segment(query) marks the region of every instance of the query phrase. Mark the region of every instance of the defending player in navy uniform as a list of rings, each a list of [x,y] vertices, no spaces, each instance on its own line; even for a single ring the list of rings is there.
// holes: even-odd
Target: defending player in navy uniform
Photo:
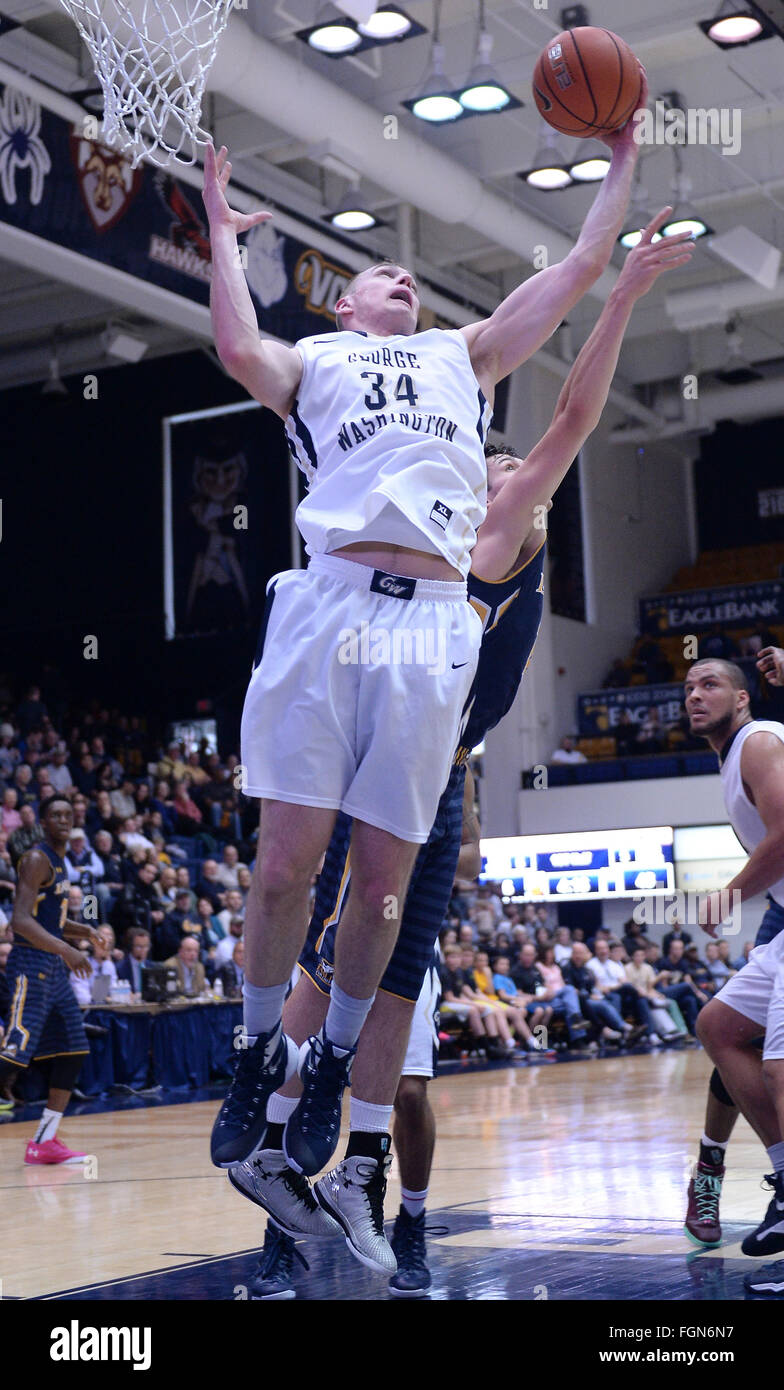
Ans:
[[[296,517],[311,561],[306,571],[290,571],[272,580],[264,647],[248,688],[242,722],[241,761],[247,772],[246,791],[262,800],[258,851],[245,916],[246,974],[243,993],[246,1039],[229,1092],[213,1129],[211,1152],[214,1164],[227,1167],[253,1155],[263,1138],[268,1100],[296,1066],[297,1053],[280,1024],[287,983],[304,942],[309,888],[341,810],[352,816],[352,892],[340,925],[326,1034],[329,1044],[310,1060],[316,1074],[328,1052],[322,1084],[336,1108],[360,1032],[392,953],[418,847],[427,840],[447,777],[466,696],[475,672],[482,626],[464,598],[471,551],[486,508],[484,443],[496,385],[532,355],[605,268],[620,230],[639,148],[632,122],[603,138],[612,150],[611,166],[574,247],[562,262],[537,272],[509,294],[490,316],[456,330],[417,330],[419,300],[415,277],[403,266],[377,263],[356,275],[335,304],[338,326],[288,347],[261,337],[237,249],[237,236],[271,214],[232,211],[225,197],[230,171],[225,152],[206,148],[204,191],[212,254],[211,309],[216,347],[230,374],[285,421],[289,442],[309,485]],[[436,661],[399,654],[436,645]],[[345,633],[360,643],[359,659],[346,654]],[[370,658],[363,656],[363,634],[370,638]],[[641,72],[641,102],[648,92]]]
[[[38,816],[45,838],[21,857],[11,925],[14,933],[14,944],[8,960],[7,972],[12,1001],[5,1038],[0,1053],[0,1080],[6,1080],[35,1060],[51,1059],[50,1089],[46,1108],[25,1154],[25,1164],[57,1164],[82,1162],[87,1155],[69,1150],[56,1134],[89,1047],[80,1010],[69,977],[69,970],[86,977],[92,973],[89,958],[68,942],[92,937],[93,929],[67,919],[69,881],[63,858],[73,824],[73,810],[67,799],[56,795],[42,802]]]
[[[311,1058],[322,1050],[320,1036],[331,980],[336,927],[348,895],[352,868],[347,827],[340,819],[318,885],[317,903],[301,964],[304,972],[285,1008],[287,1033],[302,1040],[302,1099],[297,1102],[298,1083],[291,1081],[268,1101],[268,1129],[258,1158],[230,1170],[232,1184],[274,1216],[280,1230],[271,1238],[290,1269],[292,1252],[279,1237],[330,1235],[329,1228],[314,1229],[321,1209],[343,1232],[353,1253],[369,1267],[392,1274],[391,1292],[404,1296],[420,1296],[431,1283],[425,1262],[424,1206],[434,1130],[425,1084],[398,1089],[415,1005],[450,895],[461,839],[470,844],[478,840],[471,795],[462,806],[466,755],[510,708],[534,643],[542,611],[544,585],[545,521],[551,496],[602,413],[632,306],[667,267],[686,263],[690,251],[681,244],[650,243],[667,211],[652,223],[628,260],[604,311],[564,385],[548,433],[523,461],[508,447],[487,450],[488,512],[472,556],[468,595],[484,625],[478,668],[451,774],[429,840],[419,854],[406,901],[399,938],[363,1032],[353,1067],[349,1145],[343,1161],[315,1185],[316,1205],[303,1177],[326,1164],[337,1142],[340,1111],[326,1110],[311,1080]],[[383,1204],[393,1102],[397,1105],[396,1137],[403,1187],[410,1199],[398,1215],[393,1240],[400,1268],[383,1232]],[[276,1271],[266,1262],[255,1297],[282,1297]]]
[[[704,736],[718,755],[724,798],[730,823],[750,858],[722,893],[706,895],[700,921],[710,936],[741,902],[765,891],[769,900],[747,965],[727,982],[700,1014],[697,1033],[716,1065],[712,1076],[699,1158],[689,1185],[685,1233],[696,1243],[710,1247],[721,1242],[719,1204],[727,1145],[740,1109],[767,1148],[774,1173],[768,1181],[775,1190],[766,1218],[742,1243],[743,1253],[763,1255],[784,1251],[784,966],[784,724],[751,718],[749,691],[743,671],[733,662],[705,658],[691,665],[685,681],[685,705],[692,733]],[[776,649],[765,649],[757,664],[773,683],[778,683]],[[784,1264],[779,1271],[778,1292],[784,1292]],[[756,1275],[746,1276],[746,1287],[753,1292]],[[761,1059],[758,1042],[765,1033]]]

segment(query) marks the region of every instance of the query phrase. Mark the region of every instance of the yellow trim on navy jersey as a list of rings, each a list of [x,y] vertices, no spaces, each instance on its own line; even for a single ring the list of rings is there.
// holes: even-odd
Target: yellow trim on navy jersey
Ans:
[[[330,915],[325,919],[322,931],[313,947],[316,952],[320,951],[327,929],[338,921],[342,912],[343,903],[350,876],[350,848],[348,849],[340,884],[338,888],[335,905]]]
[[[46,1060],[63,1056],[85,1056],[89,1055],[89,1048],[75,1051],[60,1051],[53,1054],[37,1054],[33,1057],[32,1061]]]
[[[28,977],[24,975],[20,975],[17,980],[6,1033],[6,1038],[16,1028],[24,1037],[24,1042],[22,1046],[22,1051],[26,1048],[29,1041],[29,1032],[22,1023],[22,1016],[27,993]]]
[[[496,580],[485,579],[474,570],[470,570],[470,577],[473,577],[483,583],[490,584],[501,584],[513,578],[529,566],[539,553],[546,542],[547,538],[546,531],[541,543],[535,552],[517,569],[512,571]]]
[[[300,970],[319,992],[326,997],[329,997],[330,991],[323,988],[323,986],[319,984],[306,968],[300,965]]]

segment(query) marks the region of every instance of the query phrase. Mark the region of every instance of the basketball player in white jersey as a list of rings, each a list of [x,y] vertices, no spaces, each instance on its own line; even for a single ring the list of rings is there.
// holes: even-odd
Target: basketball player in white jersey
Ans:
[[[692,664],[686,677],[684,702],[692,733],[704,736],[718,755],[727,814],[737,836],[749,854],[748,862],[723,891],[741,903],[765,891],[770,902],[757,937],[764,942],[753,950],[746,965],[699,1014],[698,1035],[715,1064],[721,1089],[739,1108],[767,1147],[773,1170],[774,1195],[764,1221],[743,1243],[743,1253],[764,1255],[784,1250],[784,957],[784,771],[784,724],[751,718],[749,693],[742,670],[734,663],[718,659],[704,659]],[[687,1232],[702,1244],[717,1244],[717,1239],[706,1241],[704,1222],[718,1224],[718,1201],[726,1142],[705,1133],[692,1187]],[[712,892],[700,903],[700,919],[709,935],[715,935],[726,913],[727,898]],[[765,1039],[762,1056],[753,1044],[764,1031]]]
[[[242,762],[247,771],[246,793],[262,800],[258,853],[246,913],[245,1049],[240,1052],[236,1075],[212,1132],[212,1161],[225,1168],[250,1157],[263,1139],[267,1099],[296,1067],[297,1050],[281,1031],[281,1016],[287,985],[307,928],[307,891],[341,809],[353,817],[351,900],[341,926],[330,1005],[315,1064],[338,1107],[361,1028],[397,938],[399,916],[418,846],[426,842],[444,786],[478,655],[482,621],[466,602],[465,574],[487,500],[483,449],[496,384],[533,354],[604,270],[623,222],[638,149],[632,124],[605,138],[613,153],[611,167],[572,251],[562,263],[537,273],[509,295],[490,317],[459,330],[416,332],[419,301],[413,274],[399,265],[374,265],[354,278],[336,305],[339,327],[288,347],[261,339],[238,252],[237,236],[271,214],[233,212],[225,197],[231,167],[225,152],[206,147],[204,193],[212,251],[211,311],[217,352],[230,374],[285,421],[290,448],[308,479],[309,492],[296,513],[311,564],[276,577],[269,586],[263,634],[242,717]],[[357,658],[346,646],[346,633],[359,644],[364,633],[383,659]],[[394,660],[415,641],[431,660]]]

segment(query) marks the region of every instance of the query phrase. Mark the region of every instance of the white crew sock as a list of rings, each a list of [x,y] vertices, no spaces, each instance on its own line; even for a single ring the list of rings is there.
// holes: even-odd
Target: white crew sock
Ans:
[[[269,1124],[286,1124],[289,1118],[299,1103],[299,1097],[290,1097],[275,1093],[269,1099],[266,1110],[266,1119]]]
[[[349,1127],[351,1132],[358,1131],[378,1133],[388,1133],[394,1106],[385,1106],[365,1102],[352,1096],[350,1100],[350,1122]]]
[[[412,1191],[401,1186],[401,1204],[406,1211],[412,1218],[416,1218],[425,1208],[428,1191],[428,1187],[421,1191]]]
[[[340,1049],[349,1050],[357,1043],[360,1033],[374,1001],[375,995],[367,999],[357,999],[347,994],[333,982],[331,988],[329,1005],[324,1026],[324,1032],[334,1046]]]
[[[723,1151],[725,1151],[727,1147],[728,1141],[721,1142],[708,1137],[707,1133],[703,1132],[700,1143],[707,1147],[714,1148],[719,1148]]]
[[[55,1137],[60,1122],[63,1117],[62,1112],[57,1112],[46,1107],[43,1111],[33,1142],[37,1144],[47,1142]]]
[[[246,977],[243,984],[243,1016],[249,1044],[252,1046],[259,1034],[267,1034],[273,1032],[281,1022],[283,1006],[288,989],[288,980],[282,984],[266,987],[258,987],[250,984]]]
[[[784,1141],[776,1144],[767,1149],[767,1152],[776,1174],[784,1172]]]

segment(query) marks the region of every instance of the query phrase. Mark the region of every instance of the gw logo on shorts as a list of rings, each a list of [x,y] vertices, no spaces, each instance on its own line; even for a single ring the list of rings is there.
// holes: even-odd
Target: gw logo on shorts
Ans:
[[[375,569],[370,587],[370,591],[410,601],[414,596],[416,587],[416,579],[410,579],[380,571]]]

